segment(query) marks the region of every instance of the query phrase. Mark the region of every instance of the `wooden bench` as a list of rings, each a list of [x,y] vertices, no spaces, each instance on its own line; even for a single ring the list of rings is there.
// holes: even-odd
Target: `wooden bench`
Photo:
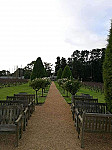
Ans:
[[[27,108],[28,108],[28,120],[30,118],[32,110],[32,103],[29,103],[29,101],[26,97],[22,96],[24,97],[14,96],[7,96],[6,99],[9,100],[15,101],[19,103],[19,102],[23,104],[24,109]]]
[[[0,106],[10,106],[8,105],[19,106],[17,105],[22,106],[23,114],[23,122],[24,120],[23,125],[23,129],[25,132],[26,128],[27,124],[28,126],[28,108],[26,107],[24,107],[24,103],[22,101],[18,100],[15,101],[11,100],[0,100]],[[9,96],[9,98],[10,98],[10,97]]]
[[[18,146],[18,142],[19,138],[23,137],[22,136],[22,129],[23,131],[22,127],[23,129],[22,124],[22,106],[17,106],[10,105],[6,106],[0,106],[0,134],[7,133],[15,134],[16,136],[16,142],[15,146]]]
[[[28,121],[31,115],[30,110],[30,106],[31,108],[30,104],[29,104],[27,99],[21,99],[17,97],[11,96],[7,96],[7,102],[10,101],[13,105],[14,103],[21,104],[23,105],[23,109],[24,115],[23,113],[24,123],[23,129],[25,132],[26,129],[27,124],[28,126]],[[10,104],[10,103],[9,102],[9,104]]]
[[[75,95],[75,98],[87,98],[85,99],[89,98],[87,99],[93,99],[93,96],[91,96],[88,94],[83,94],[83,93],[80,95]]]
[[[82,103],[83,102],[94,103],[98,103],[98,99],[92,99],[86,98],[88,99],[84,98],[81,98],[77,97],[76,99],[75,97],[73,104],[72,102],[71,107],[72,117],[74,121],[74,116],[75,112],[76,102],[78,101]]]
[[[76,101],[75,105],[76,103],[75,108],[75,113],[77,109],[77,111],[78,111],[81,116],[84,111],[94,113],[103,113],[103,114],[107,113],[107,104],[105,103],[96,103],[90,102]]]
[[[77,131],[78,129],[78,115],[80,115],[82,117],[83,112],[90,113],[98,113],[105,114],[109,113],[107,110],[107,104],[105,103],[94,103],[82,102],[78,101],[76,102],[75,115],[75,123]]]
[[[35,94],[30,94],[24,93],[20,93],[18,94],[14,94],[15,97],[20,97],[24,99],[25,98],[26,100],[27,98],[29,103],[31,106],[31,115],[35,109]]]
[[[79,114],[78,119],[79,124],[78,129],[79,127],[78,132],[78,138],[80,135],[80,130],[81,132],[81,148],[84,148],[84,132],[97,133],[112,133],[112,114],[108,114],[92,113],[86,113],[84,112],[82,116],[82,118]]]

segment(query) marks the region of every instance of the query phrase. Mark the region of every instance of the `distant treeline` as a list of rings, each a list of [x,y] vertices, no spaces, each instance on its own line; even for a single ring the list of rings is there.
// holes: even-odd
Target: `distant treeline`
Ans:
[[[102,78],[103,68],[103,63],[105,55],[105,48],[101,48],[103,49],[93,49],[90,51],[86,50],[78,51],[80,50],[75,50],[71,56],[66,60],[63,56],[62,58],[58,57],[57,56],[57,61],[55,63],[55,74],[56,76],[58,71],[61,67],[63,71],[65,69],[63,68],[67,65],[69,66],[72,72],[72,74],[74,78],[78,78],[83,81],[90,81],[99,82],[103,82],[103,76]]]

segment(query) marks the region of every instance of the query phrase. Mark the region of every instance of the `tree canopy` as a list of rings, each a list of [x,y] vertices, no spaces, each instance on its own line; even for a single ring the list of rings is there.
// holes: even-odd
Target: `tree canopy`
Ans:
[[[99,82],[103,82],[103,74],[102,76],[103,69],[102,69],[104,58],[105,52],[105,48],[98,49],[98,48],[96,49],[89,50],[85,50],[79,51],[80,50],[75,50],[71,56],[66,60],[63,56],[62,58],[58,57],[57,58],[57,62],[54,64],[56,64],[55,69],[55,75],[57,75],[58,70],[61,68],[63,72],[63,67],[67,65],[69,66],[73,76],[73,78],[82,80],[83,81],[90,81]]]
[[[57,73],[57,79],[61,79],[62,75],[62,69],[60,68]]]

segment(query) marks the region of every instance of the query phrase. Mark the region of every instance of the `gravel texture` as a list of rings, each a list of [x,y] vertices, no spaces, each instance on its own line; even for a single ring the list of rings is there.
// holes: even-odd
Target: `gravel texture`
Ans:
[[[82,150],[80,147],[80,141],[77,137],[77,133],[75,127],[74,128],[74,123],[72,119],[72,115],[70,110],[70,106],[66,103],[64,99],[60,94],[55,85],[53,81],[51,86],[45,103],[41,106],[36,106],[36,110],[35,111],[32,115],[28,123],[28,127],[27,127],[25,132],[23,132],[23,136],[22,137],[19,141],[19,145],[16,149],[14,146],[15,136],[13,135],[0,135],[0,150]],[[108,134],[92,134],[88,133],[90,134],[85,134],[85,146],[84,150],[112,150],[112,136]]]

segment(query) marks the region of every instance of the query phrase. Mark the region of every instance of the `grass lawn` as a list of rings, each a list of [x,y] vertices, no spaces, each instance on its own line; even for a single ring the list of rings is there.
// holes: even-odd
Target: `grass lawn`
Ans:
[[[105,103],[104,96],[104,94],[102,94],[99,92],[96,93],[95,91],[92,91],[88,89],[86,89],[82,87],[81,87],[79,91],[78,90],[77,95],[81,95],[81,93],[88,94],[91,96],[93,96],[93,98],[98,98],[98,102]],[[70,97],[66,97],[67,95],[67,94],[66,90],[64,94],[64,90],[61,88],[59,86],[57,82],[55,82],[56,87],[57,87],[61,94],[67,102],[67,103],[71,103],[71,95],[69,92],[68,95]]]
[[[29,94],[35,94],[35,90],[34,90],[30,87],[28,83],[20,85],[11,87],[5,87],[0,89],[0,100],[6,100],[6,97],[9,96],[13,96],[14,94],[18,94],[20,92],[25,92]],[[42,93],[41,95],[42,92],[41,91],[41,88],[38,92],[38,99],[39,103],[41,103],[45,102],[46,97],[49,90],[49,86],[47,89],[46,87],[46,90],[44,94],[44,97],[41,97]]]

